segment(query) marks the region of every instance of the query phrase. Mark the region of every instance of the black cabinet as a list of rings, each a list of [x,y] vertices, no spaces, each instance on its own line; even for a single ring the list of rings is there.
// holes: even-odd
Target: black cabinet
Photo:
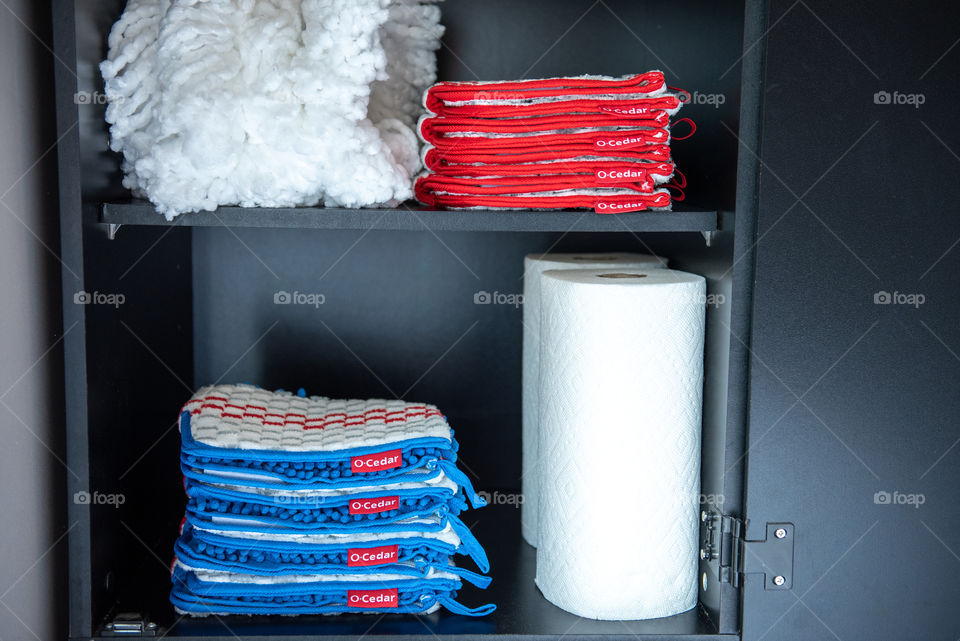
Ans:
[[[751,350],[749,449],[745,500],[749,538],[762,538],[764,522],[786,519],[797,523],[793,591],[773,594],[749,576],[744,591],[743,639],[957,639],[960,627],[950,612],[960,593],[954,574],[960,569],[960,513],[954,492],[960,484],[957,418],[960,376],[960,301],[957,296],[959,218],[960,134],[955,118],[960,58],[956,13],[939,3],[881,3],[868,10],[855,4],[771,1],[763,103],[760,187]]]
[[[921,618],[926,638],[947,638],[952,626],[942,615],[956,595],[957,515],[948,491],[957,484],[955,408],[960,344],[953,279],[960,251],[950,252],[960,230],[943,188],[956,195],[960,140],[949,118],[959,48],[924,71],[951,43],[951,23],[905,9],[870,13],[828,3],[588,0],[443,2],[444,47],[438,54],[441,79],[496,79],[592,73],[616,75],[661,68],[671,83],[708,98],[683,107],[699,128],[694,138],[674,144],[675,158],[688,179],[687,199],[675,212],[599,216],[589,212],[436,212],[411,204],[392,210],[222,208],[167,221],[121,188],[118,157],[108,150],[102,103],[74,98],[102,90],[96,65],[106,55],[106,34],[124,7],[120,0],[53,1],[59,147],[67,383],[70,549],[70,637],[100,638],[120,613],[136,613],[156,625],[146,631],[181,638],[397,637],[420,638],[538,637],[680,639],[830,638],[899,638],[915,631],[893,606],[901,596]],[[477,489],[516,491],[520,484],[520,309],[473,304],[475,292],[519,293],[525,253],[549,251],[649,251],[668,257],[675,267],[702,274],[724,303],[708,307],[702,487],[727,516],[705,519],[700,607],[677,617],[641,622],[594,622],[569,615],[545,601],[533,585],[534,552],[520,537],[518,509],[503,504],[470,514],[491,558],[493,586],[480,597],[500,605],[494,615],[476,621],[442,613],[428,617],[177,618],[167,600],[172,547],[184,502],[178,465],[177,410],[199,384],[242,381],[342,397],[402,397],[436,403],[448,416]],[[765,567],[750,556],[769,554],[766,540],[768,523],[791,523],[792,565]],[[923,109],[873,103],[876,91],[911,92],[914,70],[929,98]],[[927,295],[922,307],[874,305],[873,294],[885,290]],[[874,503],[875,492],[925,493],[924,509]],[[321,307],[273,305],[280,291],[323,294]],[[80,291],[123,295],[121,306],[74,304]],[[122,505],[77,502],[77,492],[123,495]],[[904,30],[925,34],[918,51],[906,49]],[[738,561],[767,575],[738,573]],[[891,558],[891,575],[876,576]]]

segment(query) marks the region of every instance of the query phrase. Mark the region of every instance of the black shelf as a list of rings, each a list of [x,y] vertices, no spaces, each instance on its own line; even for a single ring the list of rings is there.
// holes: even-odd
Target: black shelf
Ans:
[[[718,212],[679,206],[676,211],[627,213],[612,215],[597,214],[589,210],[533,211],[455,211],[434,210],[415,205],[389,209],[305,208],[260,208],[222,207],[212,211],[186,213],[169,222],[155,210],[152,204],[144,201],[135,201],[127,203],[107,203],[101,207],[100,223],[115,225],[175,226],[261,228],[333,229],[352,230],[457,231],[613,232],[708,232],[718,230]]]
[[[150,611],[160,626],[160,633],[169,638],[213,641],[219,639],[254,638],[264,641],[300,635],[337,641],[365,637],[425,641],[436,639],[481,640],[495,635],[499,638],[538,639],[628,638],[641,640],[700,641],[732,641],[736,636],[718,634],[716,626],[700,608],[672,617],[642,621],[598,621],[582,618],[559,609],[546,601],[534,584],[536,550],[520,539],[519,508],[509,505],[493,505],[478,511],[465,512],[464,519],[484,546],[490,559],[493,582],[486,591],[465,585],[459,596],[460,602],[473,606],[493,602],[499,608],[488,617],[474,618],[451,614],[443,610],[426,616],[400,615],[341,615],[333,617],[311,616],[286,617],[280,616],[238,616],[182,618],[174,614],[168,602],[156,603]]]

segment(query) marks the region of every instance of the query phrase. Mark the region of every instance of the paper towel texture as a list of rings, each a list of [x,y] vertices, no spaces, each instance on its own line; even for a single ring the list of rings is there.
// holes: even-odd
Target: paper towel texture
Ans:
[[[634,253],[554,253],[550,254],[529,254],[524,260],[523,352],[522,365],[522,494],[524,498],[521,514],[522,537],[532,546],[537,546],[537,527],[538,493],[536,470],[538,462],[537,436],[539,381],[539,331],[541,320],[540,297],[540,280],[543,272],[549,270],[625,268],[653,269],[666,266],[666,260],[658,257]]]
[[[541,279],[540,492],[536,583],[548,601],[581,617],[617,620],[654,618],[677,614],[696,606],[700,446],[705,300],[705,279],[696,275],[665,269],[643,271],[622,268],[584,271],[546,271]]]

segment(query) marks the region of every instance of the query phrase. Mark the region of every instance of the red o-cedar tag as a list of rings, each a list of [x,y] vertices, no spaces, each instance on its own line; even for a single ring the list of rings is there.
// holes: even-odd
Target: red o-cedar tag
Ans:
[[[349,501],[349,514],[373,514],[393,510],[399,507],[399,496],[393,496],[391,497],[383,497],[356,499]]]
[[[648,132],[632,134],[627,136],[603,137],[594,139],[594,145],[595,149],[607,150],[631,148],[655,144],[660,144],[667,140],[667,132],[661,129],[655,129]]]
[[[595,212],[599,214],[616,214],[621,213],[643,211],[648,208],[643,202],[611,202],[601,201],[596,203],[595,208]]]
[[[377,609],[388,608],[396,608],[398,605],[398,589],[393,588],[391,589],[367,590],[348,590],[348,606],[359,608],[373,608]]]
[[[648,107],[633,105],[625,105],[621,106],[602,106],[598,108],[603,113],[619,115],[647,115],[651,113],[652,109]]]
[[[370,548],[353,548],[348,550],[348,561],[347,565],[350,567],[361,567],[383,565],[396,563],[398,559],[398,545],[383,546]]]
[[[616,183],[643,183],[647,181],[647,171],[644,169],[639,169],[619,170],[608,170],[600,169],[595,172],[595,176],[598,181]]]
[[[630,148],[647,145],[648,143],[647,139],[641,135],[598,138],[594,140],[594,147],[597,149],[619,149]]]
[[[351,457],[351,472],[356,473],[374,472],[393,469],[401,466],[402,462],[402,449],[397,449],[389,451],[361,456]]]

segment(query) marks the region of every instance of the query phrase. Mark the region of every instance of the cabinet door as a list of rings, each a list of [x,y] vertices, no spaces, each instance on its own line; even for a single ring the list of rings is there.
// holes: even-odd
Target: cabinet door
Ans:
[[[764,539],[767,522],[787,521],[796,524],[792,590],[765,590],[762,575],[745,576],[742,637],[746,641],[809,639],[957,639],[960,628],[954,613],[960,594],[960,517],[956,492],[960,484],[960,290],[960,129],[955,118],[960,64],[956,10],[936,2],[884,3],[872,6],[816,0],[770,0],[763,104],[761,162],[751,360],[746,489],[747,539]]]

